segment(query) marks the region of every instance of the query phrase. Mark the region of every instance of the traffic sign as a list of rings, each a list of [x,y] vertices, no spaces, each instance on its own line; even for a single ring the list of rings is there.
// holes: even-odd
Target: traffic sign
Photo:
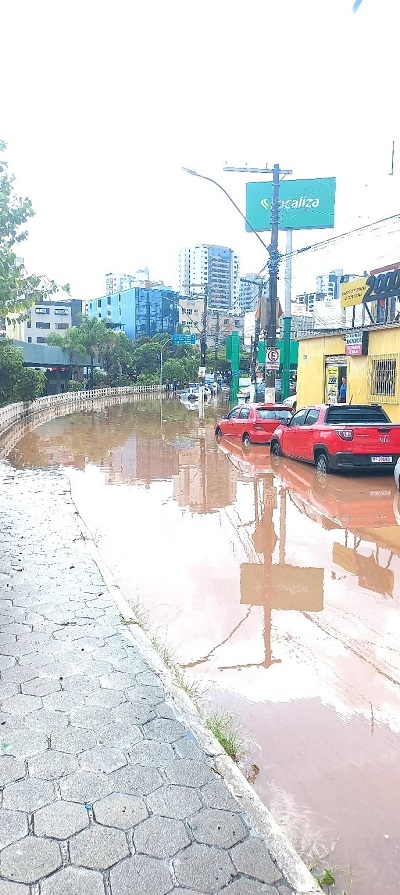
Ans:
[[[178,345],[192,345],[196,343],[196,335],[189,334],[183,333],[173,334],[173,344]]]
[[[266,351],[266,369],[273,370],[279,370],[280,364],[280,349],[273,347],[268,347]]]

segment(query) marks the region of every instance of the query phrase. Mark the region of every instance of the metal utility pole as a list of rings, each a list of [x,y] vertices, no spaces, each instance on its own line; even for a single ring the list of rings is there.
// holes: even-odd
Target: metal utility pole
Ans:
[[[279,222],[279,189],[281,176],[292,175],[292,170],[282,170],[276,162],[272,169],[267,166],[263,168],[236,167],[224,166],[223,171],[232,172],[273,174],[273,183],[271,218],[271,242],[268,248],[269,258],[267,264],[269,272],[269,309],[267,327],[265,333],[266,348],[276,346],[277,302],[277,286],[280,258],[278,244]],[[266,367],[266,378],[265,401],[275,402],[275,370]]]
[[[204,299],[203,314],[202,329],[200,345],[200,358],[199,381],[199,398],[198,402],[199,414],[199,419],[204,420],[204,390],[205,384],[206,362],[207,336],[207,317],[208,295],[208,285],[205,285],[204,290]]]

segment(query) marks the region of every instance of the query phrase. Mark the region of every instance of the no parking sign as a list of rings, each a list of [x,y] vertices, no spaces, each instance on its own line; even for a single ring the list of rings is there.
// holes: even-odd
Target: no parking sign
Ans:
[[[275,347],[268,347],[266,351],[266,361],[265,366],[267,370],[279,370],[280,364],[280,350]]]

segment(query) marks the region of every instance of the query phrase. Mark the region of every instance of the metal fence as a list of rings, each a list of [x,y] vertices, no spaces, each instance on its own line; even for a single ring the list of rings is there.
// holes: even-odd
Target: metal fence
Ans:
[[[381,355],[372,355],[368,357],[367,378],[367,401],[372,403],[391,404],[397,404],[399,400],[400,354],[385,354]]]
[[[45,411],[49,412],[48,420],[52,416],[65,415],[84,408],[92,403],[120,397],[128,399],[146,395],[156,395],[164,391],[164,386],[162,390],[157,384],[153,386],[142,386],[103,388],[70,392],[54,395],[43,396],[31,402],[19,402],[0,408],[0,435],[5,433],[18,422],[34,418],[38,415],[43,415]]]

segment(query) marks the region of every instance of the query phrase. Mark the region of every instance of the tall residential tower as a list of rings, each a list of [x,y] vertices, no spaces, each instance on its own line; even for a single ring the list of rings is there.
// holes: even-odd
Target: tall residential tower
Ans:
[[[238,307],[240,290],[239,265],[239,259],[232,249],[224,247],[205,244],[182,248],[180,252],[179,263],[179,288],[182,295],[194,297],[204,297],[207,292],[208,307],[221,311],[228,311],[234,308]]]

